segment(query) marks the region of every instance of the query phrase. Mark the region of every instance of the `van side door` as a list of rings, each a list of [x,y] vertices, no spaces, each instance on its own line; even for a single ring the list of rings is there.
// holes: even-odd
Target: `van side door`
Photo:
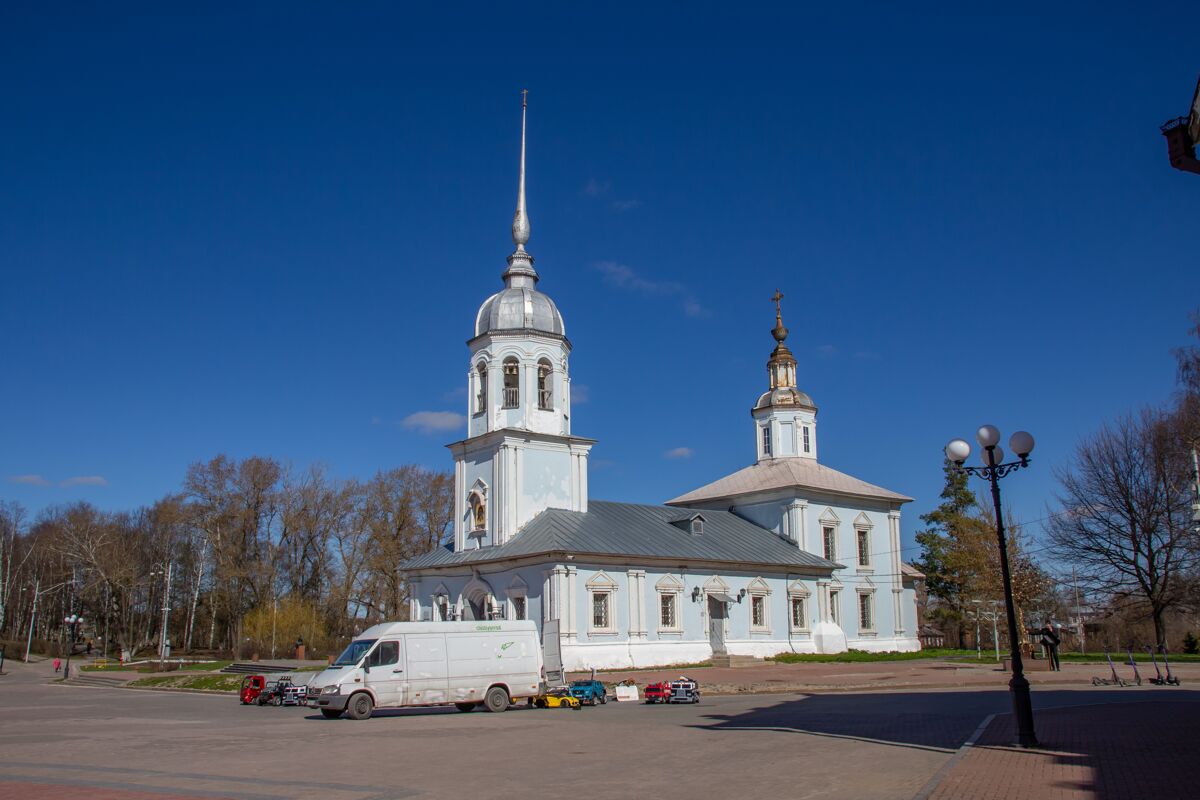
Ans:
[[[379,641],[365,660],[364,665],[369,668],[365,675],[365,681],[375,694],[377,707],[392,707],[404,705],[406,701],[406,691],[407,677],[405,673],[402,642],[397,638],[386,638]]]
[[[433,704],[450,702],[447,664],[446,633],[431,633],[429,634],[407,634],[405,638],[408,670],[408,696],[411,704]]]

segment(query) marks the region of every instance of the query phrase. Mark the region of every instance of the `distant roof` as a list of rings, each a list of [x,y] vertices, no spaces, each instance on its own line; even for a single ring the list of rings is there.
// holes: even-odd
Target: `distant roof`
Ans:
[[[693,511],[674,507],[642,505],[603,501],[590,501],[588,512],[548,509],[538,515],[514,538],[502,545],[454,552],[447,548],[440,548],[415,557],[400,565],[401,569],[410,570],[486,562],[542,554],[557,553],[679,559],[689,561],[726,562],[734,568],[750,564],[834,569],[839,565],[803,550],[780,536],[726,511],[703,510],[704,524],[703,533],[693,534],[672,523],[691,518]]]
[[[768,460],[755,464],[702,487],[668,501],[669,505],[686,506],[690,504],[786,488],[804,488],[844,495],[892,500],[902,503],[911,502],[911,498],[871,484],[820,464],[813,458],[789,457]]]
[[[925,574],[916,569],[915,567],[910,564],[901,561],[901,573],[903,577],[909,577],[918,579],[922,579],[926,577]]]

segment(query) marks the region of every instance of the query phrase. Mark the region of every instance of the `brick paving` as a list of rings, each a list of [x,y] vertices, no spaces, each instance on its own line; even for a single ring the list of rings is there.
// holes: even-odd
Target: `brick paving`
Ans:
[[[1028,750],[1013,746],[1015,731],[1011,713],[997,716],[976,742],[937,784],[929,799],[1027,800],[1100,798],[1104,800],[1189,798],[1197,796],[1196,743],[1200,725],[1197,703],[1158,701],[1114,703],[1039,711],[1034,716],[1040,747]]]

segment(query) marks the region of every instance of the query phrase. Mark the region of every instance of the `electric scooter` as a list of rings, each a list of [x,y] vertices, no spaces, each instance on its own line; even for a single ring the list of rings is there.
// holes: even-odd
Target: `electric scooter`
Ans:
[[[1167,685],[1178,686],[1182,684],[1179,678],[1172,675],[1167,656],[1167,652],[1165,646],[1160,645],[1159,648],[1161,654],[1162,654],[1166,671],[1166,676],[1165,681]]]
[[[1093,686],[1125,686],[1128,684],[1120,678],[1116,671],[1112,659],[1106,647],[1104,651],[1108,663],[1110,667],[1111,679],[1093,677],[1092,682]]]
[[[1127,652],[1130,664],[1133,670],[1134,675],[1135,685],[1140,686],[1142,682],[1142,680],[1132,653],[1132,647],[1127,647]]]
[[[1161,671],[1158,666],[1154,649],[1149,645],[1145,645],[1151,657],[1156,673],[1156,677],[1149,679],[1152,684],[1159,686],[1167,685]]]

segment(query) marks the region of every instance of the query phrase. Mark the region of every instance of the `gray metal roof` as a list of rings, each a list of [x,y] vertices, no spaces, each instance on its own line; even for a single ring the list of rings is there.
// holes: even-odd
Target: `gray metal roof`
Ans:
[[[565,336],[565,328],[561,314],[549,296],[529,286],[513,286],[502,290],[485,300],[477,314],[474,335],[479,336],[493,332],[516,330],[536,330],[560,336]]]
[[[674,523],[686,517],[678,507],[643,505],[591,500],[587,513],[548,508],[530,521],[518,535],[504,545],[454,552],[444,547],[418,556],[400,565],[401,569],[412,570],[475,564],[548,553],[563,553],[675,559],[690,561],[723,562],[731,564],[774,565],[832,570],[839,565],[800,549],[777,534],[726,511],[702,510],[704,524],[702,534],[693,534]]]
[[[796,456],[765,460],[668,501],[670,505],[687,506],[698,503],[729,499],[754,493],[784,489],[809,490],[861,497],[874,498],[900,503],[910,502],[912,498],[871,484],[820,464],[816,459]]]

